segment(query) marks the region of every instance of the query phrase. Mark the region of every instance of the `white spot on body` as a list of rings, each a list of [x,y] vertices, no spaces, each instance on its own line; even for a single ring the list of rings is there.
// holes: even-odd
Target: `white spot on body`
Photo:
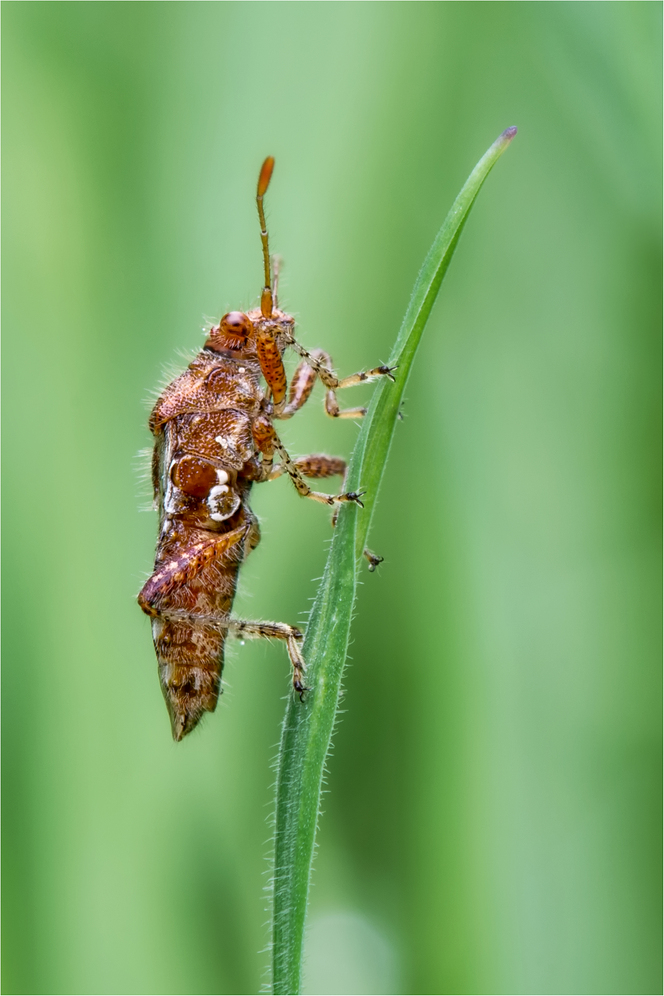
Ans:
[[[245,373],[245,368],[243,367],[239,367],[238,370],[239,373]]]
[[[219,485],[223,485],[227,483],[229,479],[228,473],[223,470],[216,470],[216,475],[218,479]]]
[[[220,509],[220,504],[222,497],[228,494],[231,488],[226,484],[219,484],[212,487],[209,492],[206,503],[210,511],[210,518],[214,521],[221,522],[228,518],[239,505],[239,497],[229,506],[228,499],[225,500]],[[228,474],[224,471],[217,471],[220,480],[228,480]]]
[[[228,492],[229,490],[229,486],[225,485],[217,485],[212,488],[209,493],[207,501],[210,502],[210,500]]]

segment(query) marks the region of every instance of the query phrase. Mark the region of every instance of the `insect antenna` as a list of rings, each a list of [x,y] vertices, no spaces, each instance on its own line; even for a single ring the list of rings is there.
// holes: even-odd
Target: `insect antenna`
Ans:
[[[271,318],[273,310],[273,296],[271,282],[270,261],[267,228],[263,205],[263,199],[269,185],[275,162],[274,157],[269,156],[265,160],[260,171],[257,188],[257,205],[261,229],[261,237],[264,267],[265,284],[261,296],[261,312],[264,318]]]
[[[273,298],[274,308],[278,310],[278,291],[280,270],[282,262],[282,256],[275,254],[272,258],[273,286]]]

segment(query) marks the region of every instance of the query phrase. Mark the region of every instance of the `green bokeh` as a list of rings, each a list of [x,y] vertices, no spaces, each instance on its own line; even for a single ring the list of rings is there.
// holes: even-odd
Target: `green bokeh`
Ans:
[[[230,652],[220,710],[181,746],[172,744],[145,618],[133,599],[152,562],[155,519],[141,512],[134,456],[149,443],[143,401],[166,365],[201,344],[201,318],[255,303],[262,275],[253,195],[258,165],[268,152],[278,160],[268,210],[274,249],[285,257],[282,302],[299,317],[301,342],[330,349],[342,373],[388,358],[417,270],[449,206],[475,162],[502,129],[516,123],[520,133],[479,196],[415,366],[371,538],[386,563],[361,589],[343,714],[332,755],[311,906],[310,993],[659,993],[659,452],[661,3],[147,3],[9,2],[2,5],[4,109],[4,993],[57,994],[256,993],[263,979],[272,770],[289,670],[282,646],[246,645]],[[245,567],[237,611],[251,618],[303,619],[321,573],[330,532],[327,514],[281,482],[255,490],[264,539]],[[357,429],[325,419],[320,394],[283,432],[291,450],[349,453]]]

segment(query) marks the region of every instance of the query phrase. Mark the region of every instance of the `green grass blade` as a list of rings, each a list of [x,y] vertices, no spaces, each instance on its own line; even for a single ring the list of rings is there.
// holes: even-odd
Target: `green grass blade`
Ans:
[[[384,379],[375,391],[350,462],[347,483],[349,490],[366,489],[364,510],[350,504],[341,507],[323,577],[312,610],[303,648],[310,689],[303,704],[291,696],[286,710],[278,762],[273,909],[273,993],[294,995],[300,992],[304,925],[325,761],[333,731],[354,606],[358,561],[366,544],[372,513],[398,416],[398,411],[417,347],[471,207],[488,173],[515,135],[516,127],[503,132],[475,167],[451,209],[421,269],[389,362],[397,367],[395,384]]]

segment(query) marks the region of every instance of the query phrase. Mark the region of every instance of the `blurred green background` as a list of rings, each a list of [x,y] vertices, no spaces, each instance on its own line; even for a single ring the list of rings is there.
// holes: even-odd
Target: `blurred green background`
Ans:
[[[4,993],[251,994],[265,981],[266,899],[274,757],[290,674],[283,646],[236,644],[226,661],[226,692],[216,714],[182,745],[172,744],[147,623],[133,600],[152,563],[155,525],[136,475],[135,453],[149,444],[144,400],[179,352],[200,347],[202,318],[255,304],[262,280],[254,191],[259,164],[268,153],[278,162],[267,203],[273,248],[285,257],[281,302],[298,317],[302,343],[329,349],[343,374],[387,359],[423,256],[470,169],[501,130],[516,123],[520,133],[479,196],[415,365],[370,541],[386,560],[376,575],[363,574],[342,718],[334,742],[311,904],[306,991],[313,994],[659,993],[659,679],[660,3],[162,3],[3,3],[4,165]],[[294,622],[305,618],[330,538],[329,516],[281,481],[255,491],[264,540],[244,568],[238,613]],[[357,428],[325,419],[320,390],[283,434],[292,452],[350,453]]]

